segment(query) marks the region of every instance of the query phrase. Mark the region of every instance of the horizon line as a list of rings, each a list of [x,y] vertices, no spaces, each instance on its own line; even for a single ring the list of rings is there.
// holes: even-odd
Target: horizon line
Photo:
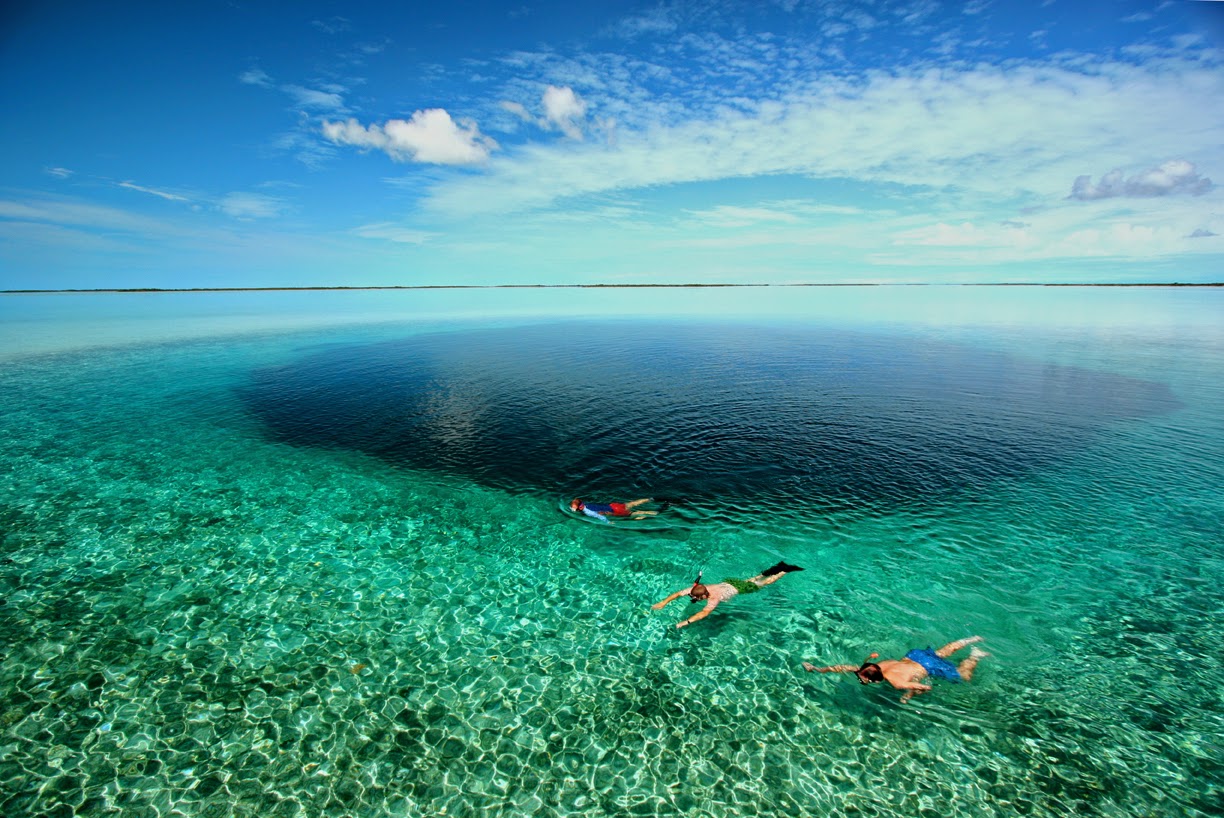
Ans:
[[[842,287],[1113,287],[1137,287],[1146,288],[1169,287],[1224,287],[1224,282],[1189,283],[1185,282],[1018,282],[893,282],[889,283],[867,282],[731,283],[600,283],[578,284],[435,284],[413,285],[331,285],[307,286],[206,287],[164,288],[159,287],[111,288],[9,289],[0,290],[0,294],[127,293],[248,292],[351,291],[465,289],[585,289],[694,288]]]

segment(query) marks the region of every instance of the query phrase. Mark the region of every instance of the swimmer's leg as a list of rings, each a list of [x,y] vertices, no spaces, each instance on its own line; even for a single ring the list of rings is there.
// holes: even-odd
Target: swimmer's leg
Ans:
[[[971,681],[975,668],[980,660],[990,655],[990,654],[975,647],[972,650],[969,657],[960,662],[957,669],[963,681],[967,682]]]
[[[784,562],[778,562],[778,563],[762,572],[749,580],[761,587],[773,583],[787,573],[805,570],[801,567],[788,564]]]
[[[946,658],[952,654],[968,646],[982,641],[982,637],[977,635],[946,644],[934,652],[941,658]]]
[[[655,511],[632,511],[630,517],[636,520],[656,515],[658,513]]]
[[[629,502],[625,504],[627,510],[632,510],[638,506],[652,502],[652,498],[642,498]]]

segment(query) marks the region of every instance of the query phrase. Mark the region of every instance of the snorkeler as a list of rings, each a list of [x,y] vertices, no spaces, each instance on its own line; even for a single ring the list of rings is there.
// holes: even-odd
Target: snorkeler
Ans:
[[[577,513],[581,513],[605,523],[609,521],[607,516],[627,518],[637,520],[656,515],[658,511],[648,510],[637,510],[639,506],[653,502],[653,498],[644,498],[625,503],[611,503],[603,504],[586,502],[579,498],[574,498],[569,505],[570,510]]]
[[[694,615],[676,624],[678,629],[707,616],[722,602],[742,593],[753,593],[781,578],[786,573],[804,570],[803,568],[782,562],[778,563],[748,580],[736,579],[726,579],[722,582],[709,585],[702,585],[700,572],[692,586],[674,593],[652,606],[652,610],[659,610],[677,598],[687,595],[693,603],[706,601],[705,607]]]
[[[818,667],[804,661],[803,666],[806,671],[855,673],[861,684],[871,684],[887,680],[894,688],[905,691],[901,699],[903,704],[915,695],[929,691],[932,686],[919,683],[928,676],[955,682],[969,682],[979,661],[990,655],[974,646],[969,656],[955,666],[948,659],[953,653],[983,640],[981,636],[973,636],[944,645],[936,651],[930,648],[910,650],[903,659],[874,662],[879,654],[873,653],[861,666],[839,665]]]

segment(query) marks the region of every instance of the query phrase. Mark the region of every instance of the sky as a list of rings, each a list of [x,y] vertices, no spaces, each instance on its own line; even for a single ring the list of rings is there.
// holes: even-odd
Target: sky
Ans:
[[[710,283],[1196,283],[1224,282],[1224,1],[964,0],[825,0],[376,3],[9,0],[0,10],[0,289]]]

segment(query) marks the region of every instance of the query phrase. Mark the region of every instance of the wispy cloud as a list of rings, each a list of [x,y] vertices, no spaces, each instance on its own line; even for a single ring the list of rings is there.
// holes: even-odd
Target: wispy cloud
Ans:
[[[268,74],[261,69],[257,68],[252,68],[239,75],[239,82],[250,85],[270,88],[274,86],[272,79]]]
[[[887,184],[1050,201],[1065,196],[1066,183],[1086,161],[1123,163],[1140,145],[1146,154],[1217,156],[1224,120],[1207,101],[1224,97],[1224,73],[1211,61],[1171,56],[1141,64],[1084,59],[989,66],[928,66],[825,77],[819,84],[797,78],[766,99],[729,98],[694,111],[661,105],[618,71],[615,84],[606,78],[599,109],[616,112],[617,138],[613,144],[525,145],[489,163],[487,174],[445,180],[433,188],[428,203],[435,211],[456,215],[540,208],[567,197],[711,180],[783,174]],[[1179,129],[1153,128],[1150,123],[1179,121]],[[627,107],[608,93],[644,103]],[[1182,174],[1182,183],[1201,184]]]
[[[336,34],[352,30],[352,23],[346,18],[338,16],[334,16],[324,20],[312,20],[311,25],[315,28],[328,34]]]
[[[74,171],[61,167],[50,167],[43,169],[47,174],[60,179],[66,179],[70,177],[74,174]]]
[[[243,192],[233,192],[221,197],[217,205],[222,212],[233,218],[244,221],[275,218],[283,214],[287,208],[286,203],[281,199],[263,194]]]
[[[153,196],[168,201],[190,204],[193,210],[208,212],[219,212],[231,218],[241,221],[278,218],[290,209],[289,203],[282,198],[266,194],[241,191],[230,192],[219,196],[200,193],[194,193],[190,195],[158,189],[128,181],[116,183],[117,187]],[[70,213],[74,211],[60,209],[58,213]]]
[[[364,238],[377,239],[398,243],[413,244],[423,244],[430,238],[430,234],[424,231],[409,228],[389,222],[381,222],[362,226],[354,229],[353,233]]]
[[[349,90],[346,86],[335,83],[324,83],[315,88],[293,83],[277,84],[270,75],[260,68],[256,67],[243,72],[238,78],[240,83],[271,89],[280,90],[292,99],[295,107],[300,110],[322,112],[334,114],[343,113],[347,110],[343,95]]]
[[[192,200],[189,197],[179,194],[135,184],[130,181],[118,182],[119,187],[139,192],[154,196],[170,201],[187,202]]]
[[[574,140],[582,141],[583,137],[582,121],[587,111],[587,103],[568,86],[547,85],[540,98],[542,115],[537,117],[532,114],[525,105],[518,101],[502,100],[497,104],[500,109],[513,115],[517,120],[534,124],[544,130],[558,130]]]
[[[358,53],[365,56],[372,56],[384,52],[390,45],[392,41],[388,38],[384,37],[377,40],[358,43],[355,48]]]
[[[570,88],[549,85],[542,96],[546,122],[574,140],[583,140],[582,130],[579,123],[586,113],[586,103]]]
[[[1212,189],[1212,181],[1202,176],[1193,163],[1183,160],[1170,160],[1160,165],[1126,178],[1122,170],[1116,169],[1104,175],[1099,184],[1094,184],[1088,175],[1078,176],[1074,181],[1070,198],[1085,201],[1117,197],[1156,197],[1182,194],[1201,195]]]
[[[696,223],[720,229],[740,228],[771,224],[776,225],[791,225],[814,224],[827,221],[831,217],[862,216],[864,211],[856,207],[820,204],[807,201],[792,200],[788,201],[766,202],[751,207],[731,205],[720,205],[707,209],[687,211],[690,218]]]
[[[322,133],[327,139],[337,144],[382,151],[395,160],[445,165],[470,165],[484,162],[498,146],[494,140],[482,134],[474,122],[462,120],[457,122],[442,108],[414,112],[410,120],[392,119],[381,125],[362,126],[357,120],[351,118],[344,122],[323,122]]]
[[[282,86],[282,90],[294,100],[297,107],[301,109],[335,114],[342,113],[346,110],[344,99],[336,88],[322,90],[291,84]]]
[[[349,91],[347,86],[332,82],[310,86],[293,83],[278,84],[261,68],[252,68],[239,76],[239,81],[245,84],[279,91],[290,98],[292,110],[298,115],[290,128],[271,142],[278,149],[289,153],[308,168],[317,169],[329,158],[334,155],[334,149],[320,137],[319,127],[326,117],[344,116],[350,112],[343,96]]]
[[[40,198],[22,201],[16,200],[0,200],[0,219],[42,223],[71,227],[123,232],[151,236],[173,233],[182,234],[183,230],[168,222],[136,214],[121,209],[62,199]]]
[[[525,122],[533,122],[534,119],[523,104],[511,101],[502,101],[498,103],[500,108],[510,113],[517,118]]]
[[[679,25],[672,10],[660,4],[654,8],[643,13],[634,15],[624,18],[611,26],[608,32],[610,35],[632,40],[640,37],[670,34],[676,31]]]
[[[733,227],[742,227],[767,222],[790,224],[798,223],[801,219],[792,212],[761,207],[744,207],[723,205],[711,209],[692,213],[695,218],[712,226],[728,228]]]
[[[1033,243],[1034,239],[1032,235],[1026,228],[1004,224],[995,224],[980,225],[970,222],[951,224],[941,222],[934,225],[900,233],[895,236],[894,243],[900,245],[934,246],[939,247],[1003,247],[1014,248]]]

